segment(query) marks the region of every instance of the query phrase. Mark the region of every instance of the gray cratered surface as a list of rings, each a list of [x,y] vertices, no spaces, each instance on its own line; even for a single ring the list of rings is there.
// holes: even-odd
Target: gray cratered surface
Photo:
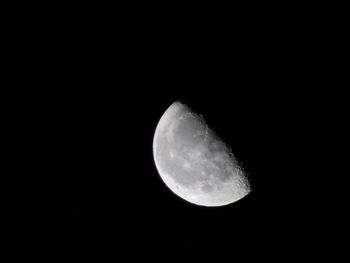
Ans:
[[[249,183],[242,169],[240,169],[229,148],[207,125],[204,119],[199,115],[195,113],[187,106],[179,102],[174,102],[163,115],[159,122],[154,136],[153,149],[156,166],[163,181],[175,194],[188,201],[195,204],[205,206],[223,206],[234,202],[246,196],[251,190]]]

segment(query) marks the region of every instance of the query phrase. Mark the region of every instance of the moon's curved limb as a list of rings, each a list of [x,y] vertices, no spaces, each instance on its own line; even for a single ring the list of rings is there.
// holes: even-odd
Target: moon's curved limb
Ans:
[[[154,160],[159,173],[165,184],[176,194],[182,198],[194,204],[206,206],[220,206],[232,203],[246,196],[251,190],[249,182],[244,173],[235,160],[231,151],[227,145],[219,139],[216,135],[207,125],[203,117],[195,113],[187,106],[179,102],[174,102],[163,115],[158,123],[154,137],[153,146]]]

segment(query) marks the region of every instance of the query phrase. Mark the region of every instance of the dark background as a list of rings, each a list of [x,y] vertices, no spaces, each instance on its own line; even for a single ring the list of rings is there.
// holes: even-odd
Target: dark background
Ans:
[[[31,17],[31,23],[20,23],[11,44],[12,58],[7,68],[19,69],[10,84],[15,104],[9,111],[18,115],[15,121],[19,128],[14,131],[23,161],[15,166],[27,173],[21,180],[29,195],[21,200],[17,208],[25,219],[18,222],[31,230],[24,240],[53,255],[61,255],[67,251],[79,257],[118,257],[121,253],[133,257],[141,254],[202,255],[207,251],[218,251],[225,256],[235,250],[235,257],[246,259],[257,257],[278,257],[279,253],[293,257],[305,252],[313,253],[312,244],[319,244],[326,233],[319,230],[319,219],[328,217],[319,207],[330,208],[328,198],[323,198],[325,188],[318,188],[322,174],[315,171],[322,161],[314,152],[321,152],[327,145],[319,131],[326,132],[327,126],[322,123],[329,113],[324,106],[333,100],[326,86],[336,78],[324,67],[330,55],[324,53],[324,32],[327,27],[310,21],[298,24],[299,18],[282,19],[286,13],[277,13],[272,17],[256,11],[221,15],[211,18],[208,14],[202,20],[173,17],[167,19],[167,13],[158,18],[144,16],[137,20],[119,15],[95,16],[83,12],[51,18],[51,12],[39,18]],[[239,202],[223,207],[209,208],[192,205],[176,196],[161,181],[153,160],[152,144],[155,128],[164,111],[176,100],[180,100],[204,116],[209,124],[231,147],[234,154],[248,175],[253,191]]]

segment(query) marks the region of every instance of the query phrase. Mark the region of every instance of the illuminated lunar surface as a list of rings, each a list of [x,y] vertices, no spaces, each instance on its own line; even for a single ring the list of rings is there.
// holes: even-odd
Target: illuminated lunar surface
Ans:
[[[178,196],[191,203],[204,206],[223,206],[237,201],[247,195],[251,190],[249,183],[243,171],[238,165],[230,149],[207,125],[204,118],[194,112],[187,106],[179,102],[174,102],[166,111],[161,118],[157,126],[154,137],[153,146],[154,160],[159,173],[162,179],[168,188]]]

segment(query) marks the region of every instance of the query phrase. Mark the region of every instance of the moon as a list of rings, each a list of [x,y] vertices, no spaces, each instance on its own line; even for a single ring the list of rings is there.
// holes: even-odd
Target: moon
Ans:
[[[186,105],[176,100],[164,113],[157,125],[153,141],[153,152],[155,164],[161,178],[168,188],[178,196],[191,203],[202,206],[222,206],[230,204],[241,199],[251,192],[249,181],[242,168],[240,168],[232,153],[231,149],[208,127],[204,118],[192,110]]]

